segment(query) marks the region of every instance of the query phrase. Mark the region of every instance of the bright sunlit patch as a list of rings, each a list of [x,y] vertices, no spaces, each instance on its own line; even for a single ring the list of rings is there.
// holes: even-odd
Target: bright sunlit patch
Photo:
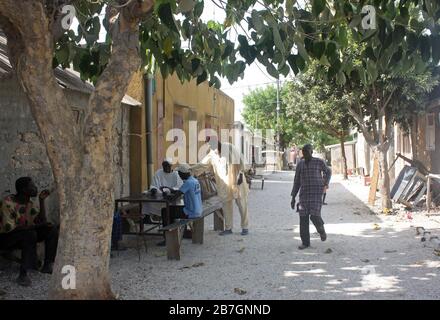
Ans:
[[[301,275],[296,272],[292,271],[285,271],[284,273],[284,277],[297,277]]]
[[[323,264],[327,264],[327,262],[319,261],[298,261],[296,262],[292,262],[289,264],[296,265],[306,265]]]
[[[302,274],[321,274],[327,272],[323,269],[313,269],[313,270],[295,271],[285,271],[284,274],[285,277],[293,277],[298,276]]]

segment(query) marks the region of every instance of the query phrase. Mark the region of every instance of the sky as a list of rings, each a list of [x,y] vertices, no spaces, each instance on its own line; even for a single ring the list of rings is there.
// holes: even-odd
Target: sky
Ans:
[[[244,73],[244,78],[239,80],[231,85],[226,78],[221,78],[222,85],[221,90],[229,96],[234,99],[235,105],[235,113],[234,117],[235,121],[240,121],[244,122],[241,115],[244,105],[242,101],[244,95],[257,88],[263,88],[268,85],[276,85],[276,79],[269,76],[265,70],[265,67],[261,65],[257,60],[254,63],[247,67]],[[205,21],[213,20],[221,22],[225,19],[225,12],[221,9],[217,7],[210,1],[205,1],[205,7],[201,19]],[[70,28],[76,32],[78,26],[78,22],[75,18]],[[101,28],[100,38],[99,41],[105,41],[105,29]],[[101,19],[104,17],[101,13]]]

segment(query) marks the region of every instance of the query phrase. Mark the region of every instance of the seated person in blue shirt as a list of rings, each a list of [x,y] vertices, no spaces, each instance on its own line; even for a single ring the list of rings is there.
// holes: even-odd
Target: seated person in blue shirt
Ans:
[[[165,226],[174,222],[175,219],[189,219],[196,218],[201,216],[203,210],[202,205],[201,188],[199,183],[197,179],[191,175],[190,168],[188,164],[180,164],[176,169],[179,175],[183,182],[181,188],[173,193],[177,196],[183,195],[184,201],[184,206],[170,206],[170,222],[166,214],[166,209],[162,209],[162,217],[163,225]]]

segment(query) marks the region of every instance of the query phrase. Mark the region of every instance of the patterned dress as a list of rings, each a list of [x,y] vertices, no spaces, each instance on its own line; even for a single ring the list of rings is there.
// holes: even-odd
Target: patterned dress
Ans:
[[[13,231],[17,227],[32,226],[41,223],[39,219],[39,208],[35,206],[31,200],[26,204],[21,204],[14,201],[14,197],[15,196],[11,195],[6,197],[0,201],[0,233],[7,233]]]
[[[324,188],[324,186],[328,186],[331,176],[331,170],[322,159],[316,158],[313,157],[307,164],[304,159],[299,162],[296,168],[294,183],[291,196],[295,198],[299,190],[299,214],[302,216],[309,214],[319,216],[321,215],[322,199]]]

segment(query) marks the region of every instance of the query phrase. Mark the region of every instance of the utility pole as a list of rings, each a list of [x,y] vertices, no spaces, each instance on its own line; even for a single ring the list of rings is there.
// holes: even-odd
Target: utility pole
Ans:
[[[277,98],[276,115],[277,119],[276,124],[276,131],[277,137],[276,150],[279,151],[280,147],[280,134],[279,125],[280,107],[280,81],[281,80],[277,79]]]
[[[276,133],[277,137],[276,146],[276,161],[278,162],[279,157],[280,145],[280,130],[279,125],[280,105],[280,81],[281,80],[277,79],[277,97],[276,116],[277,117],[276,124]]]

